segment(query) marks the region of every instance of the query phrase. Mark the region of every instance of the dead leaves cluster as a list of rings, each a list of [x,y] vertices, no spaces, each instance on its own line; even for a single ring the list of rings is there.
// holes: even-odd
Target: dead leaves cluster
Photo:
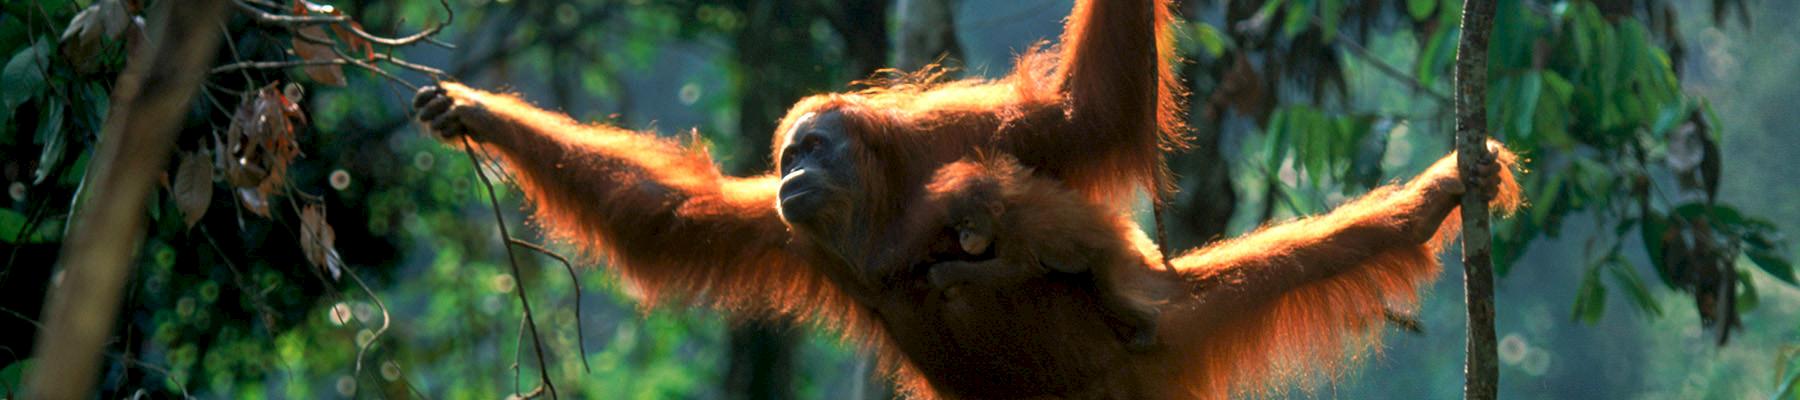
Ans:
[[[282,192],[289,164],[301,154],[296,138],[296,130],[307,121],[297,103],[300,92],[293,84],[285,91],[277,89],[277,84],[271,84],[253,92],[246,97],[235,112],[222,144],[215,138],[216,162],[223,171],[226,182],[234,188],[234,196],[245,209],[264,217],[269,217],[269,198]]]
[[[239,208],[265,218],[271,217],[270,204],[273,197],[283,194],[290,165],[301,154],[297,137],[307,120],[298,103],[302,95],[299,85],[288,84],[283,91],[276,83],[248,92],[236,110],[223,137],[215,136],[213,146],[195,152],[182,154],[169,189],[178,209],[182,212],[186,226],[191,228],[198,223],[210,207],[215,176],[222,176]],[[309,263],[328,272],[334,280],[341,275],[343,264],[334,247],[335,234],[326,220],[323,205],[307,204],[300,211],[300,245]]]

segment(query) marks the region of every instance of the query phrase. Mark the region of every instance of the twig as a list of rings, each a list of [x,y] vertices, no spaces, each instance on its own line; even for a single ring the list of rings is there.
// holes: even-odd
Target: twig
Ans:
[[[182,382],[176,379],[173,373],[166,369],[141,361],[135,359],[128,356],[124,356],[110,352],[103,352],[103,355],[125,364],[135,366],[162,374],[168,381],[176,386],[178,390],[182,392],[183,398],[192,398],[185,386]],[[23,314],[9,308],[0,307],[0,311],[13,316],[31,325],[40,331],[44,328],[42,323]]]
[[[1417,335],[1423,335],[1424,333],[1421,321],[1415,315],[1408,315],[1389,308],[1383,308],[1383,318],[1390,323],[1402,330]]]
[[[522,273],[511,245],[505,245],[504,248],[515,279],[526,323],[531,333],[537,358],[539,363],[541,380],[554,399],[559,397],[553,383],[548,375],[548,365],[546,361],[542,343],[526,292],[526,285],[522,278]],[[477,176],[487,190],[497,223],[497,227],[502,238],[508,243],[513,239],[505,225],[504,217],[497,198],[496,190],[484,171],[479,168],[481,161],[476,155],[472,142],[465,135],[462,139],[465,154],[476,167]]]
[[[395,57],[390,54],[375,53],[371,55],[374,60],[387,62],[400,67],[429,75],[436,79],[443,79],[449,76],[441,70],[423,65],[414,63]]]
[[[1353,40],[1349,40],[1348,34],[1340,30],[1336,34],[1338,42],[1343,43],[1345,48],[1354,55],[1362,59],[1378,71],[1418,92],[1424,93],[1440,105],[1448,105],[1453,104],[1453,100],[1448,96],[1438,92],[1428,87],[1416,77],[1402,71],[1376,56],[1358,43]],[[1314,16],[1311,23],[1321,29],[1325,29],[1324,24],[1319,17]]]
[[[253,69],[278,69],[298,67],[331,65],[350,66],[366,70],[413,90],[417,90],[418,86],[379,67],[374,63],[383,61],[402,68],[419,72],[438,79],[447,76],[442,70],[406,61],[391,54],[368,52],[366,61],[359,57],[348,54],[329,38],[315,36],[304,33],[296,28],[312,25],[333,24],[346,29],[354,36],[368,42],[388,46],[390,52],[393,47],[410,45],[423,41],[431,44],[452,48],[443,42],[429,39],[454,20],[454,11],[445,0],[439,0],[447,13],[443,22],[435,22],[423,31],[405,37],[393,38],[382,37],[370,34],[360,28],[351,17],[343,15],[287,15],[268,12],[256,7],[280,8],[278,5],[255,0],[232,0],[233,6],[262,24],[284,26],[296,39],[328,47],[334,54],[336,59],[320,60],[253,61],[240,61],[215,67],[209,71],[214,74]],[[234,59],[238,58],[233,48]]]
[[[200,228],[200,233],[213,248],[228,269],[233,275],[234,281],[245,294],[250,296],[254,306],[262,318],[265,327],[271,334],[275,333],[273,310],[261,292],[254,289],[224,251],[223,247],[219,245],[206,227],[203,224]]]
[[[349,65],[348,61],[341,59],[327,59],[325,60],[299,60],[277,61],[242,61],[218,66],[211,69],[209,73],[216,74],[253,69],[277,69],[295,67],[333,65]]]
[[[455,47],[438,41],[426,39],[440,31],[454,19],[454,13],[445,0],[439,0],[448,15],[443,22],[435,22],[420,32],[408,36],[393,38],[377,36],[364,31],[354,23],[352,17],[341,15],[306,15],[300,16],[271,13],[257,8],[244,0],[235,0],[231,3],[242,12],[262,24],[283,26],[291,29],[311,25],[340,24],[355,36],[367,41],[388,46],[404,46],[423,41],[448,48]]]
[[[105,355],[122,363],[162,374],[170,383],[173,383],[182,394],[183,399],[194,398],[188,391],[185,385],[179,380],[175,376],[172,372],[164,368],[157,366],[126,356],[117,355],[106,351]]]
[[[366,344],[360,342],[360,338],[352,338],[357,341],[358,349],[354,372],[358,374],[362,371],[363,360],[367,350],[374,345],[390,326],[391,320],[388,309],[383,302],[361,278],[351,269],[346,266],[340,269],[353,280],[374,302],[381,313],[382,323],[372,335]],[[342,259],[338,259],[338,264],[343,265]],[[331,257],[337,258],[336,254]]]
[[[581,308],[582,293],[579,278],[572,264],[567,258],[540,245],[509,237],[509,243],[535,251],[555,259],[561,263],[569,274],[575,294],[574,311],[577,319],[576,324],[578,351],[584,367],[584,372],[591,373],[591,368],[588,364],[585,348],[585,339],[584,330],[580,322],[582,313]]]
[[[527,320],[522,315],[516,331],[515,348],[515,356],[514,363],[510,366],[514,373],[514,386],[513,391],[516,393],[520,392],[520,374],[522,363],[519,361],[523,353],[522,348],[525,331],[527,327]]]
[[[543,394],[545,390],[545,386],[537,386],[533,390],[523,393],[519,393],[512,397],[509,397],[508,400],[524,400],[537,398]]]
[[[351,278],[369,297],[375,304],[382,317],[382,323],[372,334],[367,344],[361,342],[360,338],[353,336],[352,340],[358,347],[353,376],[360,376],[366,351],[384,335],[391,325],[391,316],[388,308],[375,292],[336,254],[328,254],[327,264],[334,261],[339,265],[344,267],[339,269]],[[314,202],[323,202],[321,197],[308,194],[300,190],[291,181],[286,184],[287,192],[292,195],[285,197],[292,211],[297,215],[301,214],[302,210],[295,198],[303,196],[312,196]],[[347,302],[347,297],[338,292],[329,279],[319,272],[320,268],[305,268],[316,276],[337,298],[339,302]],[[360,325],[368,326],[356,318],[350,318]]]
[[[435,68],[409,62],[392,56],[391,52],[394,47],[390,46],[386,49],[389,53],[369,53],[364,55],[374,61],[386,61],[401,67],[430,75],[436,78],[441,79],[446,76],[444,72]],[[331,49],[337,57],[353,62],[362,62],[358,56],[348,54],[336,46],[335,42],[326,37],[313,36],[296,30],[289,33],[303,41],[327,47]]]
[[[308,66],[327,65],[348,65],[370,71],[412,90],[417,90],[418,86],[395,75],[369,62],[364,61],[359,58],[345,53],[330,40],[294,31],[293,36],[304,41],[329,47],[338,58],[323,60],[254,61],[241,61],[213,68],[209,73],[214,74],[247,69],[273,69]],[[374,54],[376,60],[385,60],[396,65],[438,77],[443,76],[443,72],[429,67],[398,60],[384,54]]]

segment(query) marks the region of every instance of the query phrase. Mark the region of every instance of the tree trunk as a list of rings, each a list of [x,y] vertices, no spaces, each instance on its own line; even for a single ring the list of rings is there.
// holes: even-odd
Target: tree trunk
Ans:
[[[158,1],[151,15],[149,49],[131,61],[118,80],[91,167],[86,172],[85,201],[78,205],[61,252],[62,283],[50,291],[34,358],[37,364],[26,381],[28,399],[86,399],[94,387],[103,348],[111,334],[123,287],[144,231],[145,205],[158,175],[164,171],[179,127],[214,54],[219,35],[213,31],[225,7],[223,0]]]
[[[729,351],[727,369],[722,386],[726,399],[743,400],[784,399],[794,397],[792,384],[794,347],[800,338],[790,322],[770,320],[754,320],[733,324],[729,332]],[[778,76],[769,79],[747,78],[742,80],[738,131],[742,144],[727,167],[733,175],[743,176],[769,170],[771,136],[788,106],[803,94],[793,86],[798,83]],[[797,45],[790,37],[796,28],[794,5],[764,0],[746,3],[748,24],[737,33],[735,59],[746,75],[766,72],[780,74],[784,67],[779,58],[784,52],[782,47]]]
[[[1238,201],[1227,163],[1222,150],[1224,112],[1213,115],[1203,112],[1189,112],[1189,124],[1193,129],[1193,148],[1189,151],[1175,155],[1173,159],[1176,170],[1188,184],[1183,186],[1171,205],[1173,220],[1164,223],[1173,223],[1176,230],[1163,250],[1172,252],[1204,245],[1223,238]],[[1204,81],[1203,76],[1210,68],[1195,62],[1183,63],[1180,70],[1191,91],[1199,89],[1192,86]],[[1182,16],[1189,20],[1201,20],[1205,8],[1197,4],[1182,4]]]
[[[893,67],[905,71],[915,71],[929,64],[940,61],[958,60],[962,57],[959,43],[956,38],[951,0],[899,0],[897,5],[899,31],[893,59]]]
[[[805,95],[833,84],[842,85],[810,70],[813,60],[821,59],[810,34],[811,23],[822,15],[843,38],[853,79],[865,78],[884,63],[888,50],[885,0],[860,0],[811,4],[780,0],[757,0],[742,4],[748,23],[735,37],[735,58],[741,70],[761,76],[742,80],[738,133],[744,141],[728,167],[734,175],[747,175],[770,170],[771,136],[791,105]],[[795,346],[799,343],[801,331],[787,321],[763,320],[734,325],[729,334],[731,347],[723,389],[729,399],[785,399],[795,397],[793,385]]]
[[[1497,355],[1494,322],[1495,313],[1492,264],[1490,259],[1491,235],[1486,199],[1481,196],[1464,196],[1461,203],[1463,256],[1468,325],[1465,372],[1465,399],[1491,400],[1497,397]],[[1465,0],[1461,17],[1461,33],[1455,67],[1455,129],[1459,165],[1465,166],[1487,157],[1486,141],[1487,117],[1485,113],[1487,62],[1487,52],[1495,8],[1494,0]],[[1478,188],[1477,183],[1465,181],[1470,188]]]

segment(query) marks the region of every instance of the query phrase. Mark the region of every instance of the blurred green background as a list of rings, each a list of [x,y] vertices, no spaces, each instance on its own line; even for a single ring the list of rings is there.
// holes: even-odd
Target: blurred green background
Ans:
[[[941,58],[960,77],[996,77],[1008,72],[1014,55],[1058,36],[1071,1],[867,0],[614,1],[338,1],[307,4],[256,0],[241,4],[271,14],[347,15],[374,35],[407,36],[455,14],[435,40],[455,46],[371,44],[341,30],[307,32],[394,75],[393,80],[353,66],[230,68],[234,62],[329,59],[334,53],[238,10],[218,30],[227,38],[181,133],[178,154],[146,211],[152,218],[102,370],[100,396],[236,398],[493,398],[530,390],[545,369],[563,395],[584,398],[886,398],[893,394],[863,354],[812,326],[739,321],[706,309],[641,309],[629,286],[572,248],[551,246],[577,263],[576,279],[554,258],[522,251],[523,276],[512,276],[476,166],[460,150],[423,137],[407,117],[411,89],[435,78],[372,54],[430,67],[477,87],[509,91],[577,118],[679,136],[696,129],[727,170],[743,175],[766,169],[769,134],[790,103],[805,95],[841,90],[889,65],[911,70]],[[1800,149],[1800,112],[1800,3],[1768,0],[1500,0],[1489,68],[1489,116],[1494,135],[1532,159],[1524,183],[1532,207],[1495,225],[1503,398],[1800,399],[1800,302],[1787,233],[1800,230],[1800,170],[1787,164]],[[1197,147],[1170,159],[1182,188],[1166,221],[1172,248],[1191,248],[1274,221],[1316,213],[1381,183],[1410,176],[1449,150],[1451,73],[1460,0],[1192,0],[1181,2],[1177,30]],[[0,215],[0,398],[18,392],[46,291],[57,280],[56,253],[116,76],[138,40],[139,1],[8,0],[1,8],[0,183],[9,191]],[[1461,394],[1464,327],[1460,268],[1455,252],[1417,314],[1423,334],[1390,329],[1383,347],[1345,377],[1277,395],[1305,398],[1451,398]],[[281,164],[280,181],[259,188],[224,156],[248,116],[294,121],[284,136],[301,154]],[[500,184],[500,210],[519,239],[542,242],[510,185]],[[537,365],[515,290],[528,289],[549,363]],[[273,114],[245,106],[283,89],[298,112]],[[304,233],[327,224],[335,235],[330,244]],[[178,167],[185,159],[209,173],[198,180]]]

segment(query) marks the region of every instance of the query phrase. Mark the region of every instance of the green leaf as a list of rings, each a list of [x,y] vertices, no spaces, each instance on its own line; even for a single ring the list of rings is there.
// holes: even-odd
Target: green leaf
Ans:
[[[1715,112],[1709,100],[1702,98],[1700,101],[1700,108],[1708,126],[1715,127],[1710,132],[1714,141],[1720,140],[1723,129],[1717,127],[1724,126],[1718,116]]]
[[[1292,114],[1288,108],[1282,108],[1275,111],[1271,118],[1271,122],[1266,130],[1267,134],[1265,141],[1265,167],[1271,174],[1280,169],[1282,162],[1286,157],[1289,146],[1287,140],[1290,135],[1288,126]]]
[[[69,164],[71,165],[60,175],[58,182],[62,185],[70,187],[77,187],[85,177],[85,173],[90,160],[90,153],[86,151],[77,151],[75,160]]]
[[[1573,84],[1560,74],[1554,71],[1542,71],[1539,75],[1550,92],[1559,102],[1564,103],[1569,102],[1574,92]]]
[[[1662,240],[1663,235],[1668,228],[1668,221],[1666,217],[1649,210],[1650,214],[1644,215],[1640,230],[1640,236],[1647,258],[1654,270],[1665,285],[1673,288],[1675,282],[1674,277],[1668,273],[1669,269],[1664,262],[1664,252]]]
[[[1620,50],[1618,54],[1618,74],[1614,77],[1620,81],[1628,81],[1642,69],[1648,69],[1646,64],[1642,63],[1645,54],[1649,52],[1648,33],[1642,25],[1626,18],[1615,25],[1615,46]]]
[[[0,209],[0,243],[19,244],[46,243],[54,241],[61,233],[60,225],[42,221],[31,228],[32,232],[21,237],[21,232],[26,228],[27,216],[11,209]]]
[[[1748,258],[1761,269],[1773,276],[1791,285],[1800,286],[1800,281],[1796,280],[1795,272],[1791,262],[1780,254],[1772,251],[1751,249],[1745,253]]]
[[[1708,204],[1701,202],[1691,202],[1678,206],[1673,213],[1689,219],[1696,219],[1703,216],[1708,217],[1712,221],[1729,228],[1734,232],[1775,229],[1774,225],[1766,221],[1746,217],[1734,207],[1721,204]]]
[[[1589,267],[1580,282],[1572,313],[1572,319],[1589,324],[1597,323],[1603,314],[1605,306],[1605,295],[1606,289],[1598,275],[1602,265],[1594,265]]]
[[[27,101],[43,92],[47,86],[45,74],[50,64],[48,58],[51,48],[49,41],[39,39],[33,46],[27,47],[14,54],[0,72],[0,87],[4,87],[5,91],[0,91],[0,123],[10,123],[15,109]]]
[[[1541,189],[1537,191],[1532,206],[1527,209],[1531,222],[1539,226],[1545,226],[1558,201],[1563,200],[1559,197],[1565,186],[1564,182],[1567,176],[1559,173],[1545,175]]]
[[[1428,86],[1435,83],[1439,73],[1445,70],[1454,56],[1457,39],[1457,29],[1445,26],[1437,29],[1423,49],[1417,61],[1416,74],[1419,78],[1420,82]]]
[[[1208,23],[1200,22],[1192,25],[1192,36],[1208,54],[1213,57],[1221,57],[1228,46],[1228,38],[1224,35],[1214,26]]]
[[[1325,116],[1318,112],[1309,110],[1306,114],[1303,136],[1305,138],[1303,160],[1309,179],[1316,186],[1328,172],[1326,166],[1329,156],[1330,137],[1332,133],[1331,125]]]
[[[1542,90],[1544,80],[1538,72],[1533,71],[1523,74],[1520,78],[1517,95],[1514,99],[1513,109],[1509,111],[1513,117],[1509,122],[1512,133],[1510,137],[1518,137],[1523,136],[1531,130]]]
[[[1321,32],[1324,43],[1331,43],[1335,38],[1338,32],[1338,28],[1343,15],[1343,0],[1321,0],[1318,14],[1320,18]]]
[[[1770,400],[1779,400],[1800,398],[1800,352],[1789,353],[1784,369],[1786,372],[1780,381],[1782,383],[1778,386]]]
[[[1312,0],[1297,0],[1290,3],[1285,11],[1283,23],[1283,32],[1286,37],[1292,38],[1305,31],[1308,26],[1312,16]]]
[[[1422,22],[1432,15],[1439,0],[1407,0],[1407,9],[1410,16],[1416,21]]]
[[[1655,297],[1650,291],[1632,266],[1617,258],[1613,259],[1607,263],[1609,271],[1617,284],[1621,286],[1639,310],[1654,316],[1662,316],[1662,310]]]
[[[0,52],[13,52],[17,47],[29,45],[26,39],[29,31],[24,22],[18,18],[18,14],[7,13],[0,9]]]
[[[1285,3],[1285,0],[1271,0],[1264,3],[1262,7],[1258,10],[1257,14],[1271,15]]]
[[[65,132],[63,128],[64,120],[63,116],[67,106],[62,100],[51,99],[43,109],[36,133],[33,138],[42,145],[39,163],[34,174],[34,184],[42,184],[49,175],[61,162],[67,149]]]
[[[16,211],[9,209],[0,209],[0,240],[11,244],[14,239],[19,237],[18,233],[25,228],[27,217]]]
[[[1685,116],[1689,115],[1689,108],[1686,104],[1679,102],[1673,102],[1665,105],[1658,113],[1657,117],[1653,122],[1649,133],[1655,138],[1661,139],[1677,124],[1686,120]]]
[[[1737,271],[1737,283],[1742,288],[1738,291],[1735,303],[1736,311],[1741,314],[1750,312],[1760,305],[1760,298],[1752,279],[1749,275],[1749,271],[1741,269]]]
[[[13,393],[23,393],[23,382],[22,378],[27,371],[32,369],[32,359],[25,359],[13,363],[6,366],[0,370],[0,387],[8,388]]]

